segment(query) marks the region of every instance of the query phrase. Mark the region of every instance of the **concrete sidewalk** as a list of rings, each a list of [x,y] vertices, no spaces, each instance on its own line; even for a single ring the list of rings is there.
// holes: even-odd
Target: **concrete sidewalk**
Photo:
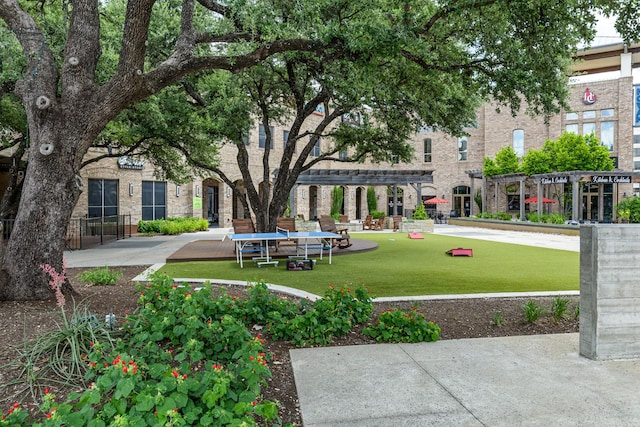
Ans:
[[[640,424],[640,360],[595,361],[580,357],[578,353],[578,334],[550,335],[454,340],[415,344],[385,344],[361,346],[296,349],[291,351],[291,356],[304,427],[330,426],[551,426],[635,426]]]

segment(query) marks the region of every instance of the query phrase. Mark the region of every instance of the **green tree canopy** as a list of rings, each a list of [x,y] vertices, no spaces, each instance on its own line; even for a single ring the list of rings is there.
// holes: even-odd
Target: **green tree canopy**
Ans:
[[[487,157],[484,158],[483,167],[483,176],[490,177],[497,175],[516,173],[521,171],[520,161],[514,149],[510,146],[507,146],[500,149],[495,156],[495,160]]]
[[[547,140],[541,150],[530,150],[523,158],[522,170],[528,175],[556,172],[577,171],[582,170],[609,171],[614,168],[613,161],[607,148],[601,145],[599,140],[592,134],[584,136],[569,132],[565,132],[556,140]]]

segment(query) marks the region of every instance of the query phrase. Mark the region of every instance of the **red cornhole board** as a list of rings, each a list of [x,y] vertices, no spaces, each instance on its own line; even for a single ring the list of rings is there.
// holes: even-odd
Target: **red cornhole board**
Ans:
[[[410,239],[424,239],[423,235],[421,233],[415,232],[411,232],[409,233],[408,234]]]
[[[468,248],[455,248],[447,251],[445,252],[448,254],[452,256],[473,256],[473,250]]]

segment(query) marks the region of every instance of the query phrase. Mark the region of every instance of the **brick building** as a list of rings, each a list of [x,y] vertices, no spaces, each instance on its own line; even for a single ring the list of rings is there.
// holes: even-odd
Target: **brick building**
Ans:
[[[414,135],[415,158],[411,164],[352,165],[323,163],[318,168],[325,169],[416,170],[432,171],[433,182],[410,185],[375,186],[379,210],[409,216],[417,203],[435,196],[448,200],[449,204],[439,208],[449,214],[465,216],[481,211],[472,194],[482,188],[472,171],[481,171],[484,157],[493,157],[502,147],[510,145],[521,155],[532,149],[540,149],[546,139],[556,139],[564,130],[584,134],[592,132],[608,147],[620,172],[640,171],[640,126],[638,114],[640,90],[633,82],[633,66],[640,66],[640,44],[627,51],[620,45],[582,52],[583,69],[592,72],[619,70],[615,75],[593,74],[586,81],[575,79],[569,82],[571,110],[551,118],[546,124],[541,117],[532,118],[522,112],[515,117],[504,111],[498,114],[494,105],[486,104],[477,111],[477,127],[467,129],[469,136],[457,138],[423,129]],[[134,225],[138,220],[164,217],[191,216],[208,218],[213,225],[229,227],[233,218],[243,217],[242,207],[232,189],[214,176],[184,185],[156,180],[152,163],[122,158],[102,160],[83,169],[84,192],[74,212],[75,217],[121,214],[130,214]],[[640,193],[640,184],[631,183],[617,186],[586,185],[581,189],[587,205],[580,214],[587,220],[602,219],[602,204],[615,205],[621,198]],[[311,219],[330,212],[333,186],[328,185],[299,185],[294,190],[292,212]],[[503,191],[497,192],[487,182],[483,200],[484,210],[509,212],[515,216],[519,213],[520,190],[506,185]],[[351,219],[362,219],[367,214],[366,199],[367,185],[344,186],[344,213]],[[222,168],[242,188],[240,171],[236,167],[234,146],[225,146],[221,152]],[[260,172],[264,143],[262,129],[256,124],[249,135],[253,163]],[[286,134],[286,128],[276,127],[272,131],[275,136],[272,157],[277,158]],[[525,197],[538,194],[535,183],[526,182]],[[606,54],[608,63],[603,66],[602,58]],[[437,206],[427,205],[434,213]],[[592,204],[599,205],[594,211]]]

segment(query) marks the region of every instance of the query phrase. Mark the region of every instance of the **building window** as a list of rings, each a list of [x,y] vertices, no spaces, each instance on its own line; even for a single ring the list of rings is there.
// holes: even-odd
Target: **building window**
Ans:
[[[583,119],[592,119],[596,118],[596,111],[594,110],[583,111]]]
[[[266,142],[267,138],[266,131],[264,125],[260,124],[259,127],[259,148],[265,148],[266,146]],[[270,143],[269,145],[270,149],[273,149],[273,134],[274,130],[273,126],[269,126],[269,130],[270,132],[269,137]]]
[[[579,117],[577,112],[570,112],[566,113],[566,120],[578,120]]]
[[[88,179],[88,217],[92,218],[105,216],[118,215],[118,180]]]
[[[586,122],[588,123],[583,123],[583,135],[595,134],[596,132],[596,123],[594,122]]]
[[[568,124],[565,129],[567,133],[573,133],[578,134],[579,132],[579,125],[577,124]]]
[[[142,220],[147,220],[166,219],[166,182],[150,181],[142,181]]]
[[[318,138],[312,150],[311,151],[310,156],[316,157],[320,156],[320,150],[321,140],[322,139]]]
[[[246,147],[247,146],[249,145],[249,133],[250,135],[249,129],[247,129],[243,131],[241,136],[242,140],[242,141]]]
[[[600,127],[601,140],[601,144],[606,147],[610,151],[614,151],[614,122],[610,121],[605,122],[601,122]]]
[[[513,148],[518,157],[523,157],[524,155],[524,130],[520,129],[517,129],[513,131]]]
[[[615,110],[613,109],[604,109],[602,110],[601,111],[601,117],[613,117],[615,113]]]
[[[286,148],[289,137],[289,133],[291,133],[287,130],[283,130],[283,150]]]
[[[462,137],[458,139],[458,161],[465,161],[467,160],[468,148],[468,141],[466,137]]]
[[[339,159],[342,160],[347,160],[348,158],[348,152],[345,148],[345,150],[339,152]]]
[[[432,161],[432,142],[431,138],[425,138],[423,141],[423,145],[424,149],[423,150],[424,154],[423,161],[426,163],[431,163]]]

